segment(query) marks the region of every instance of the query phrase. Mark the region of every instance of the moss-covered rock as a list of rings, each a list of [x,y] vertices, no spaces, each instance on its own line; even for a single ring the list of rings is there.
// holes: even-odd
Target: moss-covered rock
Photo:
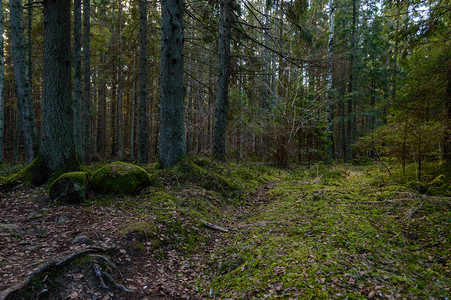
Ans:
[[[138,166],[131,164],[120,162],[114,162],[105,166],[93,173],[91,181],[93,189],[101,193],[114,194],[133,194],[140,188],[141,188],[150,184],[149,175],[145,170]]]
[[[52,200],[66,204],[76,204],[80,203],[85,200],[89,193],[90,187],[88,173],[86,172],[69,172],[65,173],[56,179],[51,185],[49,191],[49,195]]]

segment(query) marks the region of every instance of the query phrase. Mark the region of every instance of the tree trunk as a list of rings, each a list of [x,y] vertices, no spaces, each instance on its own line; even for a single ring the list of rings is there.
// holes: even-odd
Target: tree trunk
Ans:
[[[31,162],[35,157],[39,148],[38,138],[36,134],[37,132],[34,117],[34,110],[32,104],[30,92],[30,83],[27,76],[25,48],[24,39],[23,19],[22,0],[10,0],[10,18],[11,30],[12,52],[14,67],[14,73],[16,85],[16,92],[21,119],[22,128],[24,139],[24,148],[26,157],[28,162]]]
[[[43,116],[43,126],[42,145],[40,151],[40,155],[42,159],[42,164],[38,174],[32,179],[37,183],[41,183],[48,178],[56,171],[60,169],[71,170],[78,168],[75,150],[73,123],[73,105],[71,93],[71,48],[70,41],[71,37],[70,10],[70,0],[45,0],[43,5],[44,7],[44,47],[43,60],[44,64],[43,83],[43,107],[42,112]]]
[[[135,135],[135,121],[136,99],[136,57],[134,53],[133,56],[133,68],[132,89],[131,108],[130,115],[131,113],[130,120],[130,145],[129,143],[130,151],[130,160],[134,160],[135,153],[134,155]]]
[[[230,72],[230,39],[231,17],[231,0],[221,0],[221,13],[219,29],[219,45],[218,50],[219,54],[218,73],[218,77],[216,97],[215,115],[214,122],[213,154],[214,158],[221,160],[225,159],[226,147],[226,130],[228,101],[228,92]]]
[[[3,7],[4,6],[0,5],[0,165],[3,163],[4,159],[3,145],[4,135],[4,120],[5,122],[4,115],[4,80],[5,76],[4,71],[4,49],[3,26]]]
[[[81,65],[81,0],[74,0],[74,47],[74,85],[73,89],[74,99],[74,135],[75,147],[77,155],[79,159],[83,159],[82,142],[82,106]]]
[[[352,0],[352,23],[351,34],[350,69],[348,92],[347,115],[346,151],[345,162],[352,160],[353,156],[351,145],[353,142],[353,121],[354,117],[352,116],[353,112],[354,98],[353,94],[355,89],[355,68],[354,64],[356,53],[356,43],[357,35],[356,37],[357,23],[357,0]]]
[[[147,97],[148,93],[147,84],[147,17],[147,4],[146,0],[139,0],[140,26],[139,68],[139,119],[138,152],[138,162],[142,164],[148,162],[149,143],[148,138],[148,129],[147,106]]]
[[[449,121],[445,122],[446,125],[444,137],[443,158],[447,163],[451,163],[451,121],[450,123],[451,117],[451,68],[449,65],[448,70],[447,86],[445,98],[444,119]]]
[[[123,137],[122,133],[123,127],[123,114],[122,110],[123,102],[123,70],[122,63],[123,58],[122,51],[122,4],[120,0],[118,2],[119,7],[118,8],[118,49],[119,53],[118,66],[118,84],[117,107],[117,120],[118,142],[118,152],[119,160],[122,160],[123,152],[122,154],[123,148]]]
[[[186,153],[185,133],[184,122],[184,52],[183,45],[184,39],[183,32],[184,26],[183,21],[184,5],[183,0],[162,0],[162,30],[161,71],[161,112],[159,158],[162,167],[167,168],[177,163]]]
[[[16,117],[16,126],[15,131],[13,144],[12,163],[14,165],[16,165],[18,160],[19,152],[19,148],[21,136],[21,121],[20,114],[19,110],[17,110]]]
[[[98,119],[97,144],[97,151],[102,157],[105,156],[106,144],[106,92],[107,94],[106,85],[106,79],[104,74],[101,74],[99,80],[99,101],[98,105],[99,115]],[[105,53],[101,53],[101,64],[104,68],[106,64]]]
[[[83,32],[84,30],[83,39],[83,75],[84,79],[83,100],[83,155],[84,153],[83,159],[85,164],[89,164],[91,155],[91,82],[90,78],[91,74],[90,57],[90,0],[83,0],[83,17],[84,25]]]
[[[334,4],[333,0],[329,0],[329,34],[328,41],[327,64],[327,103],[326,110],[327,140],[328,144],[327,151],[329,160],[331,161],[335,160],[334,150],[333,127],[333,120],[334,118],[333,113],[334,108],[333,85],[333,64],[332,57],[333,51],[334,29]]]

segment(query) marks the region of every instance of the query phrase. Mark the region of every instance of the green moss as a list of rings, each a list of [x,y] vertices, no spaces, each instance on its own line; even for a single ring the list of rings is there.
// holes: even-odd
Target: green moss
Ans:
[[[449,226],[450,206],[445,202],[427,201],[398,184],[391,185],[385,182],[381,185],[374,181],[374,175],[384,170],[371,166],[337,166],[330,168],[317,168],[296,170],[270,190],[267,196],[274,199],[256,214],[241,222],[248,224],[247,230],[239,231],[229,245],[216,252],[212,259],[211,283],[205,289],[205,294],[212,290],[215,298],[274,298],[329,299],[333,298],[364,299],[376,285],[383,295],[393,295],[397,293],[406,298],[438,298],[445,293],[450,281],[446,272],[447,264],[446,255],[449,244],[446,233]],[[245,263],[225,272],[217,262],[233,260],[237,256],[243,256]],[[413,195],[412,201],[402,200]]]
[[[144,221],[135,221],[129,223],[123,228],[120,231],[121,234],[126,235],[132,233],[138,233],[136,234],[142,235],[149,238],[155,236],[157,232],[157,228],[154,224]]]
[[[97,191],[109,194],[133,194],[140,188],[149,184],[149,175],[145,170],[138,166],[121,162],[114,162],[99,169],[93,173],[92,180],[93,188]]]
[[[206,189],[218,191],[225,196],[230,196],[237,195],[240,191],[240,187],[224,177],[220,172],[221,168],[214,162],[196,158],[184,158],[176,165],[168,169],[158,170],[151,175],[151,179],[152,185],[160,186],[169,185],[185,185],[190,183],[198,185]]]

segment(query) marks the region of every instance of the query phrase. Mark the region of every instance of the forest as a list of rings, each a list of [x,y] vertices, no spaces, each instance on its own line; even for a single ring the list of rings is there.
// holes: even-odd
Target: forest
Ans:
[[[0,7],[0,299],[449,299],[451,284],[450,258],[451,199],[451,2],[444,0],[4,0]]]

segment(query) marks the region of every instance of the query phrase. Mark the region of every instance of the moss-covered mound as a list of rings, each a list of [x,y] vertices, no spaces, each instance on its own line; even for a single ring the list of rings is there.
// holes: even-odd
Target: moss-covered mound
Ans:
[[[56,179],[51,185],[49,191],[49,195],[52,200],[67,204],[77,204],[82,202],[88,196],[90,188],[88,174],[87,172],[68,172],[70,173],[65,173]]]
[[[140,188],[150,184],[149,175],[145,170],[138,166],[131,164],[120,162],[114,162],[101,168],[93,173],[91,181],[93,189],[101,193],[114,194],[133,194]]]
[[[225,195],[236,195],[241,191],[241,187],[230,178],[225,178],[226,170],[221,165],[210,160],[199,158],[191,158],[187,157],[182,160],[176,165],[167,169],[155,171],[151,176],[152,185],[175,185],[194,184],[202,187],[208,190],[213,190]]]

